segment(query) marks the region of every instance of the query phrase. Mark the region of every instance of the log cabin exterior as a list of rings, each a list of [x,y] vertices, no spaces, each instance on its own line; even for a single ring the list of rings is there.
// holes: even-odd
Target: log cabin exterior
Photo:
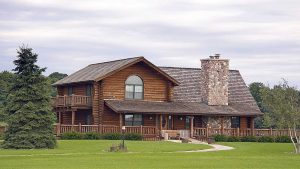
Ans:
[[[53,84],[58,89],[57,97],[53,99],[53,106],[56,113],[58,126],[61,134],[61,126],[71,126],[72,130],[83,132],[97,131],[98,132],[120,132],[123,125],[126,126],[126,131],[140,133],[147,137],[157,138],[166,135],[167,132],[170,137],[206,137],[210,134],[225,134],[244,133],[246,135],[254,135],[254,118],[262,114],[240,74],[238,70],[229,70],[229,60],[218,58],[221,56],[217,55],[209,58],[201,60],[201,68],[158,67],[143,57],[138,57],[94,64],[88,66],[64,78]],[[84,125],[85,129],[81,129]]]

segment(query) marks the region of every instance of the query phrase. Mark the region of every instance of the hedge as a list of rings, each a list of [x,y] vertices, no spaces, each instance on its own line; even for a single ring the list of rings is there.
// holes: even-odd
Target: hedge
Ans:
[[[279,136],[275,137],[265,136],[257,136],[259,137],[253,136],[245,136],[241,137],[231,136],[222,135],[218,134],[219,135],[213,135],[213,139],[214,138],[216,142],[250,142],[269,142],[286,143],[291,143],[290,137],[288,136]]]
[[[82,140],[80,139],[89,140],[101,140],[99,139],[108,140],[121,140],[122,138],[122,134],[120,133],[109,133],[101,134],[92,132],[88,133],[87,133],[70,132],[66,133],[61,134],[60,139],[65,140]],[[126,133],[124,136],[125,140],[142,140],[143,138],[143,136],[139,134],[133,133]]]

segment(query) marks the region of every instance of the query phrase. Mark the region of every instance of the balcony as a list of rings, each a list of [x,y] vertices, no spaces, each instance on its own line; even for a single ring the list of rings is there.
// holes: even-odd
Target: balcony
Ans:
[[[88,108],[92,106],[92,101],[91,96],[76,95],[73,95],[69,96],[59,96],[52,98],[52,106],[56,108],[63,107],[86,107]]]

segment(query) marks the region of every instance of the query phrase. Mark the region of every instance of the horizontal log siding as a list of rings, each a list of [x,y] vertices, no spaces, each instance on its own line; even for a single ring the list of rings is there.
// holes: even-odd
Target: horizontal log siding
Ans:
[[[125,99],[125,82],[127,78],[131,75],[136,75],[140,76],[143,80],[144,84],[144,100],[153,101],[167,101],[168,99],[168,81],[158,73],[145,64],[141,62],[120,71],[102,80],[103,84],[103,98],[106,99]]]
[[[71,112],[62,112],[61,115],[62,124],[72,124]]]
[[[240,129],[247,129],[247,118],[245,117],[240,117]]]
[[[112,125],[119,126],[120,124],[119,114],[118,114],[113,111],[108,107],[105,104],[103,108],[102,121],[103,122],[102,125]]]
[[[143,115],[143,125],[146,126],[156,126],[156,122],[155,124],[156,120],[156,116],[154,115]],[[151,118],[153,119],[150,119]]]
[[[76,95],[81,95],[85,96],[86,94],[86,85],[87,87],[88,83],[82,83],[80,84],[71,84],[67,86],[58,86],[57,89],[58,93],[57,94],[61,96],[66,95],[68,95],[68,86],[72,86],[73,88],[73,94]]]
[[[186,116],[173,116],[173,129],[176,130],[181,130],[185,129],[185,120]],[[182,120],[181,120],[178,118],[182,117]]]

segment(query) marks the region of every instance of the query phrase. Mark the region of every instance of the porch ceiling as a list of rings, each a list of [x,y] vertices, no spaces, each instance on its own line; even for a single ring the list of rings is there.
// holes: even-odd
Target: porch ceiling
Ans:
[[[158,102],[148,101],[126,100],[105,100],[105,104],[110,108],[117,113],[144,113],[165,114],[169,114],[202,115],[218,115],[231,116],[235,115],[244,116],[256,116],[263,114],[253,106],[253,107],[247,104],[231,104],[227,106],[209,106],[205,103],[193,102]]]

